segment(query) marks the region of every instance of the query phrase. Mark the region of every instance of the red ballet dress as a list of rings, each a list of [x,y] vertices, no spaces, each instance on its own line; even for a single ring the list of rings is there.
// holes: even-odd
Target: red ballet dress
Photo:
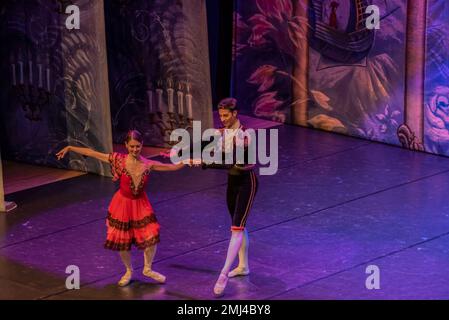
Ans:
[[[140,183],[136,186],[130,174],[127,170],[125,164],[127,155],[113,152],[109,156],[109,160],[114,181],[120,180],[120,188],[114,195],[108,209],[108,214],[106,222],[107,230],[107,239],[104,248],[119,251],[130,251],[133,243],[139,249],[144,249],[153,245],[159,242],[159,226],[152,207],[145,192],[145,187],[148,181],[150,169],[145,170],[140,179]]]

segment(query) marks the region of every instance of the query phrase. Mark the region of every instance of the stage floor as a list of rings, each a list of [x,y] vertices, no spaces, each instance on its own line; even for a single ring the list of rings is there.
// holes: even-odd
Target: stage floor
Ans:
[[[85,172],[45,167],[10,161],[2,161],[4,176],[3,175],[5,193],[6,195],[17,192],[64,180],[80,176],[86,174]]]
[[[279,131],[280,150],[278,174],[271,176],[259,176],[259,191],[249,218],[251,275],[245,277],[230,279],[224,299],[449,299],[449,203],[446,192],[449,188],[449,159],[348,137],[291,126],[280,126]],[[20,207],[11,213],[0,215],[0,299],[214,299],[212,289],[224,261],[230,233],[230,223],[225,201],[226,173],[219,170],[202,170],[198,168],[187,168],[173,173],[153,172],[147,190],[161,226],[161,240],[153,268],[167,276],[167,283],[163,285],[153,283],[142,276],[143,257],[140,251],[132,250],[136,278],[130,286],[123,288],[115,286],[124,270],[117,254],[103,249],[106,229],[105,222],[108,204],[116,187],[109,179],[90,174],[10,194],[7,200],[16,202]],[[66,269],[70,264],[80,267],[81,290],[66,290]],[[370,265],[376,265],[380,271],[380,290],[368,290],[365,286],[368,275],[365,268]]]

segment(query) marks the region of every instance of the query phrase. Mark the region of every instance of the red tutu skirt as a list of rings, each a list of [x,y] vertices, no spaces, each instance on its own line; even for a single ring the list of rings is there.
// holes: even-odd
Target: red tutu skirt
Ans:
[[[108,216],[106,221],[107,231],[107,238],[104,248],[119,251],[129,251],[133,245],[142,250],[159,242],[159,229],[160,227],[154,214],[153,209],[148,199],[147,195],[143,191],[137,198],[125,197],[119,190],[113,197],[108,209]]]

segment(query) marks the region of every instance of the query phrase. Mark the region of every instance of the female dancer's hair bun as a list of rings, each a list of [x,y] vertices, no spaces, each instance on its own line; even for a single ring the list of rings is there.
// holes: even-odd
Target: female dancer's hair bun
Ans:
[[[139,142],[143,144],[143,136],[139,131],[135,130],[129,130],[126,136],[125,141],[127,143],[128,143],[132,140],[138,141]]]

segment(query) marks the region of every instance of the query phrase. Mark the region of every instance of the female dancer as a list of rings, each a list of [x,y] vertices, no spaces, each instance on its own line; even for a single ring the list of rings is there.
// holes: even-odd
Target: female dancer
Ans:
[[[110,163],[114,182],[120,179],[120,189],[115,193],[109,206],[106,223],[107,227],[107,238],[104,248],[118,251],[127,271],[118,282],[118,286],[125,286],[129,284],[132,278],[133,270],[130,252],[132,244],[144,252],[144,265],[143,274],[148,277],[160,283],[164,283],[167,277],[151,269],[159,240],[159,226],[152,207],[144,190],[148,180],[148,176],[151,170],[158,171],[173,171],[181,169],[184,165],[183,163],[175,164],[166,164],[146,159],[141,156],[143,141],[142,135],[136,129],[128,132],[125,142],[128,154],[115,153],[107,154],[101,153],[88,148],[69,146],[64,148],[56,154],[58,160],[63,158],[69,151],[95,158],[101,161]]]

